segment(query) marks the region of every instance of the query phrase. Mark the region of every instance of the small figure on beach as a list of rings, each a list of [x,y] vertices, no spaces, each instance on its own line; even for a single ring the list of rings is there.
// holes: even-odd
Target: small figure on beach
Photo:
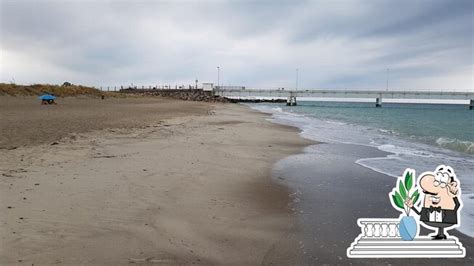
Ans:
[[[47,105],[56,104],[55,100],[56,98],[57,97],[52,94],[44,94],[40,96],[39,96],[42,105]]]
[[[423,222],[424,226],[430,229],[437,229],[438,231],[436,235],[431,238],[437,240],[446,239],[445,230],[457,226],[459,219],[459,211],[462,206],[462,202],[460,198],[460,186],[454,171],[450,166],[439,165],[434,172],[426,172],[420,175],[418,183],[425,195],[421,211],[417,210],[411,198],[406,200],[405,204],[420,216],[420,221]]]

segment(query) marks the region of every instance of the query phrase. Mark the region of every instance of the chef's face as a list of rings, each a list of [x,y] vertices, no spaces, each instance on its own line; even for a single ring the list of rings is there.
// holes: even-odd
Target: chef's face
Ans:
[[[419,183],[425,195],[424,200],[424,207],[428,208],[431,206],[436,207],[440,207],[443,209],[455,209],[455,204],[453,198],[448,192],[448,184],[457,185],[454,179],[454,173],[450,167],[448,169],[442,167],[435,170],[434,174],[429,174],[425,175],[421,178]]]

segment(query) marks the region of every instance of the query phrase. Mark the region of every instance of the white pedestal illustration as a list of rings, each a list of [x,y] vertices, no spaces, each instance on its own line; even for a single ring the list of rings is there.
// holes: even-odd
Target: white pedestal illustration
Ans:
[[[358,224],[361,228],[361,234],[358,236],[347,250],[347,256],[353,258],[409,258],[432,257],[444,257],[448,258],[465,256],[465,249],[456,237],[450,236],[444,240],[433,240],[428,236],[417,237],[411,241],[405,241],[400,237],[399,230],[399,219],[378,219],[359,219]]]

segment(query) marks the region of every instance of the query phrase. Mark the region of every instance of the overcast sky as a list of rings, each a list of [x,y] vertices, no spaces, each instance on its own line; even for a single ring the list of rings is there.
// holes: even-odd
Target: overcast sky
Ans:
[[[73,83],[97,86],[139,84],[193,84],[196,77],[200,82],[217,82],[217,65],[221,68],[221,84],[269,87],[295,87],[295,68],[299,68],[299,88],[385,88],[387,72],[389,67],[389,87],[393,89],[452,89],[473,90],[473,55],[474,1],[470,0],[350,1],[259,1],[113,1],[13,1],[1,0],[1,30],[0,41],[1,57],[0,82],[33,83],[61,83],[68,81]]]

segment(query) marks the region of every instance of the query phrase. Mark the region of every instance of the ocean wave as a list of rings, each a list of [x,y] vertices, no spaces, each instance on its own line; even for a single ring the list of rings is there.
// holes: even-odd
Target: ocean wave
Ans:
[[[373,147],[390,154],[385,156],[373,158],[362,157],[357,159],[355,163],[372,170],[391,176],[396,177],[408,167],[416,169],[417,173],[433,170],[435,166],[442,164],[449,165],[455,168],[458,177],[463,185],[463,191],[464,209],[461,215],[463,223],[459,230],[474,238],[473,226],[474,222],[474,200],[473,196],[474,188],[474,157],[470,156],[474,153],[474,143],[469,141],[462,141],[450,138],[437,138],[430,136],[425,139],[414,136],[401,136],[397,131],[370,127],[315,117],[310,114],[300,114],[271,106],[253,105],[252,108],[273,113],[271,121],[282,124],[296,126],[302,130],[301,135],[306,138],[321,142],[354,144]],[[311,153],[312,149],[310,145],[304,152]],[[313,146],[316,151],[318,146]]]
[[[468,141],[459,140],[454,138],[440,137],[435,141],[437,145],[443,148],[445,148],[462,152],[470,154],[474,154],[474,142]]]
[[[415,156],[424,157],[428,158],[433,157],[433,153],[422,149],[421,147],[416,147],[416,143],[415,145],[413,142],[414,148],[409,147],[405,146],[401,146],[390,144],[386,144],[378,145],[377,147],[379,150],[398,155],[410,155]]]
[[[376,130],[381,133],[392,135],[396,135],[396,136],[400,135],[397,131],[393,130],[392,130],[377,128]]]
[[[341,122],[339,121],[325,120],[324,121],[330,124],[341,125],[347,125],[347,123]]]

